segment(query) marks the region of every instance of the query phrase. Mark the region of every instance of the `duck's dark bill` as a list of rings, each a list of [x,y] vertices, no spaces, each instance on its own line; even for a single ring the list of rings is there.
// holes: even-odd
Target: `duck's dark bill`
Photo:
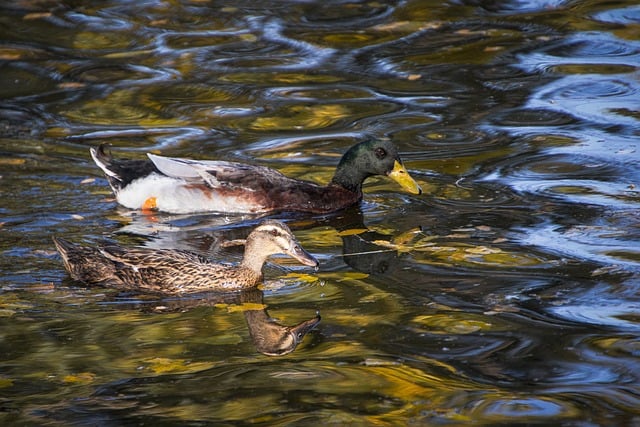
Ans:
[[[305,250],[299,245],[295,245],[288,254],[297,260],[304,265],[313,267],[317,268],[319,264],[318,260]]]
[[[394,164],[394,169],[387,175],[392,179],[398,183],[401,187],[407,191],[412,194],[422,194],[422,189],[417,183],[410,175],[404,166],[400,162],[396,160]]]

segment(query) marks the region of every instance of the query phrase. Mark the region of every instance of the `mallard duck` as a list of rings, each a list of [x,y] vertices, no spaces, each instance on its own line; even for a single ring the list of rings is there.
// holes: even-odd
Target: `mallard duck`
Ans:
[[[267,167],[226,161],[208,161],[166,157],[148,153],[149,160],[116,160],[106,153],[104,144],[90,150],[92,158],[104,172],[120,204],[131,209],[156,210],[173,213],[215,212],[224,213],[265,213],[277,211],[297,211],[315,213],[326,213],[342,209],[360,201],[363,197],[362,184],[369,176],[378,175],[387,176],[399,183],[404,189],[413,194],[419,194],[423,191],[404,167],[394,144],[387,140],[368,140],[352,146],[342,157],[330,183],[324,187],[312,182],[290,178],[275,170]]]
[[[317,326],[321,320],[320,314],[316,312],[316,316],[295,325],[288,326],[280,324],[272,317],[268,313],[263,302],[263,292],[255,288],[239,293],[239,298],[244,307],[243,311],[249,330],[251,338],[257,350],[262,353],[269,356],[280,356],[288,354],[294,351],[306,334]]]
[[[274,220],[266,220],[254,229],[246,239],[243,260],[237,265],[231,265],[215,263],[209,259],[193,252],[169,249],[125,248],[115,244],[105,244],[96,248],[77,245],[60,238],[52,238],[62,258],[65,266],[73,279],[90,284],[171,295],[175,295],[211,291],[234,291],[254,287],[261,281],[263,264],[270,255],[281,253],[287,254],[304,265],[318,268],[318,261],[301,247],[289,229],[284,223]]]
[[[244,315],[247,322],[252,340],[258,351],[269,356],[280,356],[288,354],[294,351],[306,334],[317,326],[321,319],[319,314],[315,317],[292,326],[286,326],[278,323],[264,310],[254,309],[245,309]]]

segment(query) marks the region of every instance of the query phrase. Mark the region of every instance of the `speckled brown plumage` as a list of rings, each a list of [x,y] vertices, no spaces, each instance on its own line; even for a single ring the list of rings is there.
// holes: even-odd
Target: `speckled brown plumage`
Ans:
[[[86,283],[118,288],[173,295],[209,291],[234,291],[256,286],[262,279],[262,267],[269,256],[278,253],[285,253],[305,265],[317,267],[318,261],[300,246],[287,226],[279,221],[267,220],[254,229],[246,239],[243,261],[237,265],[220,264],[198,254],[186,251],[166,249],[156,250],[145,248],[126,248],[113,244],[106,244],[96,247],[89,247],[77,245],[60,238],[52,238],[62,257],[65,267],[73,279]]]

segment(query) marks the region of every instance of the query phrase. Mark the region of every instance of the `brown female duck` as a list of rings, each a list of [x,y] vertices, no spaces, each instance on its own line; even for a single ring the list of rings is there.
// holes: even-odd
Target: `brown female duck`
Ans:
[[[355,145],[346,152],[340,161],[330,184],[323,186],[312,182],[290,178],[275,170],[268,167],[223,161],[208,161],[166,157],[148,154],[149,160],[116,160],[106,153],[104,145],[90,149],[92,158],[104,172],[120,204],[130,209],[154,209],[171,213],[215,212],[226,213],[263,213],[277,211],[297,211],[315,213],[325,213],[335,211],[359,202],[363,198],[362,184],[368,177],[376,175],[389,176],[410,193],[419,194],[423,191],[409,174],[403,165],[395,145],[387,140],[369,140]]]
[[[52,238],[71,277],[82,282],[123,289],[174,295],[211,291],[233,291],[255,287],[262,279],[262,268],[267,258],[271,255],[281,253],[287,254],[304,265],[318,267],[318,261],[301,247],[285,223],[273,220],[266,220],[253,230],[246,239],[244,257],[239,265],[216,264],[207,258],[192,252],[171,249],[155,250],[147,248],[124,248],[115,244],[103,245],[96,248],[77,245],[59,238]]]

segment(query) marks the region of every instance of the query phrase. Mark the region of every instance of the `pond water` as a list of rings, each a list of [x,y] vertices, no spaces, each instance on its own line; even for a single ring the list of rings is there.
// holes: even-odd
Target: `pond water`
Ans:
[[[317,2],[313,1],[14,1],[0,5],[0,343],[0,423],[4,425],[225,425],[249,423],[272,425],[347,424],[352,425],[459,424],[500,425],[637,425],[640,420],[640,10],[635,1],[490,1]],[[104,177],[89,157],[89,148],[108,141],[115,155],[141,159],[149,150],[164,155],[249,162],[273,167],[288,175],[327,183],[341,154],[352,144],[370,138],[391,138],[398,146],[409,170],[426,192],[411,196],[387,179],[369,179],[361,205],[327,216],[275,214],[289,224],[304,247],[321,260],[318,273],[279,256],[267,265],[265,283],[252,295],[167,299],[81,286],[68,277],[50,239],[55,235],[86,244],[106,239],[123,245],[191,249],[231,263],[240,259],[240,249],[220,248],[221,240],[244,237],[260,218],[205,215],[149,215],[118,207]],[[254,337],[255,328],[312,321],[318,312],[323,320],[286,356],[268,356]]]

